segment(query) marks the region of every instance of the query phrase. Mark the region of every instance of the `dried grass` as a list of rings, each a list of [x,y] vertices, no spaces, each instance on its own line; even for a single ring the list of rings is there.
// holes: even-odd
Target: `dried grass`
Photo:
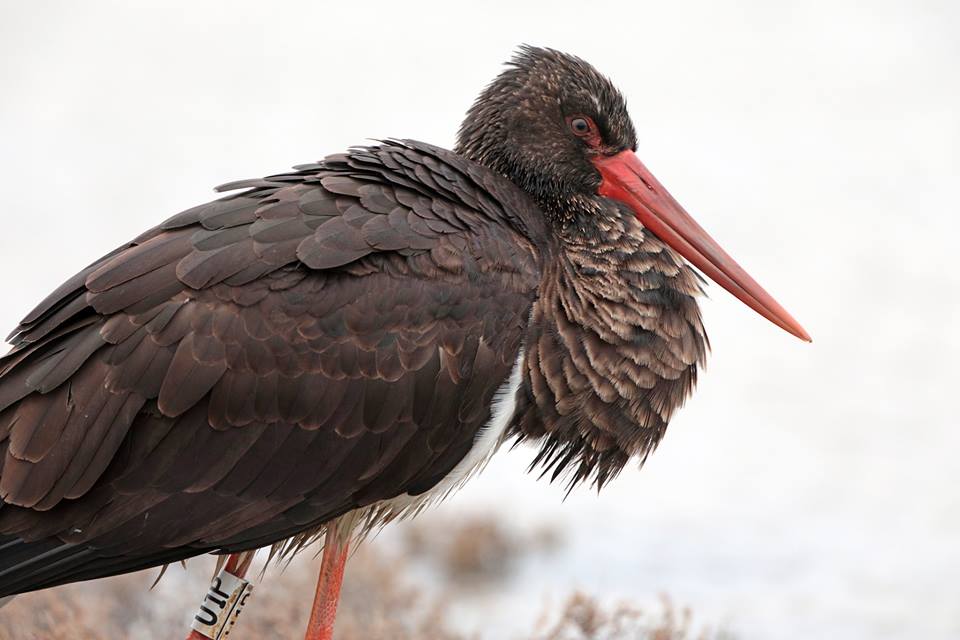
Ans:
[[[504,527],[500,521],[488,515],[477,515],[464,519],[450,519],[439,516],[410,523],[404,530],[405,555],[427,563],[439,572],[445,580],[458,584],[493,582],[507,578],[522,559],[531,555],[553,552],[562,545],[562,537],[557,529],[544,527],[526,534]]]
[[[574,593],[558,613],[545,612],[537,626],[540,630],[532,634],[529,640],[723,640],[731,637],[723,632],[712,632],[708,629],[694,631],[692,611],[688,608],[678,609],[668,597],[662,595],[660,608],[651,614],[629,603],[619,603],[609,608],[603,607],[596,598],[582,593]]]
[[[521,558],[532,553],[549,553],[561,543],[556,531],[545,530],[523,535],[502,527],[497,520],[487,517],[457,522],[426,515],[422,523],[407,527],[403,548],[388,554],[376,541],[367,541],[349,561],[337,625],[337,640],[475,640],[447,618],[444,596],[427,596],[410,582],[411,566],[427,567],[441,594],[449,587],[475,581],[493,587],[505,581]],[[210,557],[191,561],[186,571],[174,565],[154,590],[149,589],[157,574],[155,570],[19,596],[0,610],[0,640],[114,640],[118,637],[144,639],[183,638],[206,589],[215,561]],[[544,611],[533,632],[520,637],[534,640],[719,640],[723,635],[693,634],[690,611],[677,609],[666,599],[659,611],[651,615],[625,603],[607,609],[591,596],[575,593],[560,610]],[[258,579],[258,564],[251,571],[256,587],[229,640],[302,637],[320,561],[307,552],[300,555],[286,569],[271,567],[262,583]]]

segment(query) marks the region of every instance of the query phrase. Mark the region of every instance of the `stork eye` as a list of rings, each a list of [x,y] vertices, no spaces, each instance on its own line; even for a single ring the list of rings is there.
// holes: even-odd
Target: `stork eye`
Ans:
[[[574,133],[581,136],[589,134],[592,129],[588,120],[582,117],[577,117],[570,120],[570,127]]]

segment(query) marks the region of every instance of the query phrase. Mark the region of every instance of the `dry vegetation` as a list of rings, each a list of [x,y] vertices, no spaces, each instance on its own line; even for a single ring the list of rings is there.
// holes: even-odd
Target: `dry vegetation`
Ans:
[[[449,617],[443,596],[428,596],[414,585],[406,570],[416,564],[440,582],[439,594],[451,585],[496,584],[506,580],[518,560],[526,554],[552,552],[561,542],[556,532],[545,530],[524,536],[500,527],[494,519],[484,518],[459,523],[428,515],[421,523],[407,527],[402,551],[386,552],[375,541],[364,544],[350,561],[338,621],[337,640],[472,640],[476,636],[465,635]],[[0,610],[0,640],[25,639],[59,640],[137,638],[185,638],[190,619],[204,593],[212,570],[212,558],[191,561],[186,571],[173,566],[153,591],[148,591],[156,570],[21,596]],[[606,607],[590,596],[575,593],[559,610],[545,611],[527,635],[517,636],[518,640],[720,640],[725,636],[694,631],[689,610],[678,611],[667,599],[653,615],[626,604]],[[258,572],[252,573],[256,588],[230,639],[302,638],[319,562],[304,552],[287,568],[270,567],[262,584]]]

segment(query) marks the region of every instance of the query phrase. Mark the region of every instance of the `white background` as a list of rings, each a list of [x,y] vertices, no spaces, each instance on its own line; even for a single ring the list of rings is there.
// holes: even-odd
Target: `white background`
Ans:
[[[450,147],[465,108],[521,41],[579,54],[615,80],[627,97],[640,137],[639,155],[695,217],[807,327],[815,343],[806,345],[768,324],[714,285],[703,307],[715,352],[698,390],[642,472],[633,467],[599,496],[582,489],[562,504],[563,491],[522,473],[532,451],[504,452],[482,477],[443,507],[450,513],[495,507],[522,527],[549,521],[565,528],[568,544],[547,563],[528,565],[507,590],[463,602],[457,612],[465,629],[481,628],[492,638],[528,626],[542,602],[581,587],[609,598],[648,602],[661,590],[744,638],[960,638],[960,437],[957,358],[960,354],[957,252],[960,151],[960,11],[953,2],[666,3],[386,3],[14,2],[0,2],[0,221],[1,325],[9,329],[41,298],[79,268],[160,220],[212,196],[209,188],[227,180],[275,172],[380,136],[411,137]]]

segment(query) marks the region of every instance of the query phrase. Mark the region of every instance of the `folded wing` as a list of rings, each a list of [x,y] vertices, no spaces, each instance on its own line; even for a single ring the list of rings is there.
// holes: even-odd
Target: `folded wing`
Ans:
[[[539,277],[537,243],[542,231],[536,209],[513,185],[443,150],[412,142],[394,142],[333,157],[287,174],[227,186],[247,190],[179,214],[77,274],[32,311],[13,334],[14,348],[0,363],[0,596],[153,566],[213,550],[242,550],[276,542],[351,510],[402,494],[426,492],[463,458],[489,416],[490,401],[516,358]]]

